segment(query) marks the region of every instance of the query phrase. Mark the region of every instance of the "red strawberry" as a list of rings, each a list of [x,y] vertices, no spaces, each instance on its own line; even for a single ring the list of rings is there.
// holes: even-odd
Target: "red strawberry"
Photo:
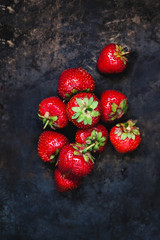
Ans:
[[[67,100],[71,98],[71,96],[83,91],[88,92],[93,92],[95,88],[95,83],[92,77],[87,71],[82,68],[78,67],[80,68],[72,68],[64,70],[61,74],[58,81],[58,92],[59,94],[62,98]]]
[[[102,110],[102,121],[107,122],[112,122],[117,119],[121,118],[126,112],[128,108],[128,101],[126,96],[125,95],[118,91],[112,90],[105,90],[107,91],[102,92],[100,102],[101,100]]]
[[[56,185],[57,190],[60,192],[67,192],[72,190],[76,188],[80,185],[81,181],[82,180],[74,176],[62,174],[61,173],[58,168],[56,168],[54,173],[54,177]]]
[[[124,55],[128,54],[130,52],[124,52],[121,46],[114,43],[113,43],[106,45],[101,52],[98,59],[97,63],[97,67],[100,72],[106,74],[119,73],[123,71],[126,67],[127,59]]]
[[[65,145],[69,143],[68,139],[63,135],[63,134],[51,131],[45,131],[40,135],[38,143],[38,153],[41,159],[45,162],[53,162],[55,157],[59,152],[61,148]]]
[[[101,105],[99,100],[94,94],[90,93],[78,93],[71,98],[67,105],[67,108],[66,108],[68,119],[79,128],[88,128],[97,124],[99,121],[101,113]]]
[[[93,158],[90,153],[85,150],[85,147],[79,144],[73,143],[74,144],[69,144],[64,146],[61,150],[59,155],[58,164],[59,170],[60,170],[62,174],[72,174],[78,177],[83,177],[88,175],[92,170],[94,166],[94,162]]]
[[[139,145],[141,141],[141,135],[138,127],[135,126],[135,122],[131,120],[129,120],[125,123],[120,123],[113,127],[110,132],[110,140],[117,152],[122,153],[130,152],[135,150]]]
[[[38,114],[41,120],[43,120],[44,128],[45,129],[48,124],[52,129],[62,128],[67,126],[68,122],[67,116],[66,113],[66,104],[58,97],[55,96],[44,99],[39,105],[39,114]]]
[[[108,137],[108,132],[106,128],[101,124],[97,124],[97,125],[88,129],[80,129],[76,132],[76,136],[75,138],[76,142],[80,143],[81,144],[85,144],[85,145],[89,151],[101,153],[105,148],[107,143]]]

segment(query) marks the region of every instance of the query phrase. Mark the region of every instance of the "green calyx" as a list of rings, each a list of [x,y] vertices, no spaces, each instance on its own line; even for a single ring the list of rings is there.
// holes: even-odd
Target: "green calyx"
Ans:
[[[88,150],[85,145],[77,143],[76,144],[72,144],[72,147],[75,149],[74,154],[76,156],[83,156],[83,157],[85,161],[86,162],[88,163],[90,159],[94,164],[94,158]]]
[[[116,45],[116,47],[114,55],[119,58],[120,58],[124,65],[126,65],[127,61],[127,57],[126,59],[125,55],[130,53],[128,52],[130,51],[124,52],[124,51],[121,45]]]
[[[51,159],[50,163],[55,163],[56,166],[58,163],[57,157],[59,153],[60,150],[57,148],[55,153],[54,154],[50,156],[50,161]]]
[[[43,115],[45,116],[43,116],[39,114],[38,115],[39,117],[42,121],[44,125],[43,129],[44,129],[49,125],[52,129],[56,130],[55,129],[59,127],[59,126],[56,122],[58,118],[58,116],[50,116],[49,112],[47,112]]]
[[[100,146],[104,146],[105,145],[106,137],[104,137],[102,136],[102,132],[98,132],[95,130],[94,129],[91,133],[91,135],[86,139],[86,143],[85,145],[89,151],[94,152],[98,151]]]
[[[86,125],[92,125],[92,118],[99,116],[100,114],[99,112],[94,109],[96,109],[98,105],[98,101],[94,101],[93,97],[89,98],[89,100],[87,96],[83,99],[78,98],[76,99],[78,106],[79,107],[72,107],[72,109],[75,113],[73,114],[72,119],[76,119],[76,120],[78,123],[83,122],[85,126]]]
[[[117,119],[121,118],[123,114],[125,114],[128,108],[127,100],[125,99],[124,99],[120,102],[119,106],[115,103],[111,103],[111,109],[112,111],[109,115],[110,120],[115,121],[113,120]]]
[[[72,89],[71,93],[66,93],[65,96],[66,100],[69,100],[72,96],[78,94],[76,93],[85,92],[90,92],[90,91],[89,87],[88,89],[86,89],[82,91],[80,91],[76,89]]]
[[[115,130],[114,134],[116,134],[116,135],[121,137],[121,140],[125,140],[128,136],[129,139],[135,140],[135,137],[139,135],[140,135],[140,133],[139,128],[135,126],[136,122],[137,121],[129,120],[125,123],[120,123],[115,126],[119,127]]]

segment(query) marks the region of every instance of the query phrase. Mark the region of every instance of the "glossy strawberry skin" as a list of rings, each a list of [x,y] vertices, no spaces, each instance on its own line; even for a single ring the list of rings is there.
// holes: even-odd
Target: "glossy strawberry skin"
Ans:
[[[114,90],[107,90],[103,92],[102,92],[100,100],[102,108],[102,112],[101,117],[102,121],[108,123],[108,122],[112,122],[116,120],[117,119],[121,118],[126,111],[128,106],[128,100],[126,96],[122,93],[118,91]],[[115,119],[112,119],[114,115],[111,115],[113,111],[112,110],[112,105],[113,103],[119,106],[122,101],[124,101],[125,99],[126,103],[125,109],[119,109],[121,110],[119,114],[118,113]]]
[[[98,56],[97,67],[98,69],[101,73],[106,74],[121,73],[126,68],[126,64],[122,61],[120,57],[115,56],[116,52],[116,45],[115,43],[111,43],[111,44],[106,45],[100,53],[99,58]],[[126,62],[126,57],[125,60]]]
[[[81,183],[81,179],[78,178],[72,175],[65,176],[65,174],[61,174],[60,170],[57,168],[56,168],[54,173],[54,177],[56,185],[57,190],[62,193],[70,191],[77,188]]]
[[[141,141],[141,135],[137,135],[135,136],[135,140],[127,138],[124,140],[121,139],[121,137],[113,133],[119,128],[116,126],[114,126],[111,130],[109,136],[110,136],[110,140],[116,151],[120,153],[125,153],[134,151],[139,145]]]
[[[84,128],[82,129],[89,128],[96,125],[99,122],[101,114],[101,110],[102,110],[100,101],[94,94],[90,93],[79,93],[75,95],[74,95],[67,104],[67,106],[66,110],[69,121],[70,121],[76,126],[79,128]],[[97,112],[99,112],[99,116],[93,117],[92,118],[92,124],[86,124],[85,126],[84,122],[77,122],[77,119],[73,119],[73,115],[76,113],[72,110],[72,107],[79,107],[79,106],[76,99],[80,99],[85,100],[83,99],[87,97],[89,100],[91,97],[95,100],[93,101],[97,101],[98,103],[97,107],[94,110]]]
[[[90,74],[85,70],[84,69],[79,67],[80,68],[72,68],[64,70],[61,74],[58,80],[58,90],[59,96],[66,100],[67,100],[73,95],[76,93],[78,93],[84,91],[90,92],[94,92],[95,88],[95,84],[94,80]]]
[[[54,131],[43,131],[39,138],[38,145],[38,153],[41,159],[45,162],[52,162],[54,158],[52,159],[51,160],[51,156],[53,156],[58,153],[56,152],[59,150],[65,145],[69,143],[68,139],[62,134]]]
[[[74,153],[78,151],[76,151],[73,146],[75,144],[67,144],[61,149],[58,160],[58,167],[62,174],[72,174],[77,177],[81,178],[86,176],[93,170],[94,164],[91,160],[90,158],[88,162],[85,161],[85,160],[82,153],[78,152],[78,155]]]
[[[59,128],[63,128],[67,126],[68,122],[68,119],[66,113],[66,105],[59,97],[53,96],[54,97],[50,97],[43,100],[41,102],[39,105],[39,115],[43,117],[45,117],[45,114],[48,113],[50,119],[50,117],[52,117],[57,116],[57,120],[53,122],[51,120],[49,121],[53,124],[53,128],[55,129]]]
[[[99,149],[96,151],[99,153],[103,152],[106,147],[107,142],[108,138],[108,132],[106,128],[101,124],[98,123],[97,125],[88,129],[78,129],[76,133],[75,140],[78,143],[83,144],[87,144],[87,139],[92,136],[91,135],[92,131],[94,130],[99,133],[100,132],[102,133],[102,137],[105,137],[104,146],[99,146]]]

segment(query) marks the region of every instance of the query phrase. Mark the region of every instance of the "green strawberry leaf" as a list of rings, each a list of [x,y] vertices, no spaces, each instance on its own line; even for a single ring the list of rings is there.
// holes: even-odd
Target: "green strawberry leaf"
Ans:
[[[125,107],[127,103],[126,99],[123,99],[120,103],[120,105],[119,105],[122,110],[124,110]]]
[[[81,114],[78,118],[77,121],[78,123],[83,121],[84,119],[84,115]]]
[[[94,145],[94,150],[99,150],[99,144],[97,142],[95,146]]]
[[[75,112],[80,112],[81,111],[80,107],[72,107],[72,110]]]
[[[95,109],[98,105],[98,101],[95,101],[89,106],[93,109]]]
[[[65,94],[66,98],[70,98],[70,94],[67,93]]]
[[[124,127],[127,128],[129,124],[126,122],[125,124],[124,122]]]
[[[87,116],[87,123],[90,125],[92,125],[92,117],[91,116]]]
[[[89,107],[93,102],[93,97],[91,97],[88,102]]]
[[[44,119],[42,121],[44,125],[46,123],[47,119]]]
[[[91,144],[91,140],[89,139],[87,139],[86,142],[89,146]]]
[[[87,104],[85,105],[88,105],[88,98],[86,97],[84,97],[83,102]]]
[[[104,146],[106,144],[104,142],[100,142],[99,144],[100,146]]]
[[[76,156],[80,155],[79,151],[74,151],[74,155]]]
[[[82,107],[83,107],[83,103],[82,99],[76,98],[76,100],[79,106]]]
[[[97,111],[92,111],[91,114],[92,117],[97,117],[101,114]]]
[[[78,90],[74,89],[72,90],[72,94],[74,94],[78,93]]]
[[[50,160],[53,160],[55,157],[55,155],[51,155],[50,158]]]
[[[138,129],[133,129],[133,133],[136,135],[140,135],[140,133]]]
[[[79,112],[76,113],[72,115],[72,119],[75,119],[79,117],[81,113]]]
[[[129,132],[128,131],[127,136],[130,140],[132,138],[132,134]]]
[[[95,137],[97,132],[94,130],[91,132],[91,136],[92,138]]]
[[[59,116],[54,116],[49,118],[53,121],[57,121],[58,117]]]
[[[73,148],[77,150],[79,150],[77,146],[72,145]]]
[[[121,138],[123,140],[125,140],[127,137],[127,133],[122,133]]]
[[[106,139],[105,137],[101,137],[100,142],[104,142]]]
[[[97,136],[97,140],[100,140],[102,136],[102,132],[98,132]]]
[[[113,122],[117,117],[117,115],[116,115],[111,118],[110,118]]]
[[[89,159],[90,158],[86,155],[83,155],[85,161],[88,163]]]
[[[84,125],[87,125],[88,123],[87,117],[85,115],[84,120]]]
[[[111,103],[111,110],[115,113],[117,111],[118,105],[115,103]]]
[[[132,140],[135,140],[135,135],[133,133],[132,138]]]

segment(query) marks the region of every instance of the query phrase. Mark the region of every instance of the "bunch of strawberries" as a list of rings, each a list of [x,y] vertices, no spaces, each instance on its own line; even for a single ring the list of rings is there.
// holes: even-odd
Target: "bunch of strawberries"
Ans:
[[[82,68],[69,68],[62,72],[58,80],[58,92],[59,96],[54,96],[44,99],[39,105],[39,111],[38,115],[44,125],[44,129],[48,128],[49,126],[50,130],[44,130],[40,136],[38,144],[38,153],[41,159],[45,162],[54,163],[56,167],[55,169],[54,176],[57,189],[60,192],[66,192],[78,187],[84,177],[91,173],[93,169],[95,160],[93,156],[96,153],[101,153],[105,148],[109,137],[116,151],[120,153],[124,153],[132,151],[136,149],[140,143],[141,139],[141,135],[138,127],[135,126],[136,122],[131,119],[124,123],[119,123],[114,126],[109,133],[104,125],[100,123],[100,120],[105,123],[110,123],[115,122],[119,119],[126,113],[128,106],[128,101],[126,96],[121,92],[113,90],[106,90],[102,92],[100,99],[94,94],[95,86],[94,80],[90,74]],[[121,73],[126,67],[127,59],[121,46],[114,43],[112,43],[105,46],[105,47],[100,54],[97,63],[98,71],[104,74]],[[66,127],[69,121],[77,127],[77,130],[74,143],[69,143],[69,140],[62,134],[56,131],[57,130]]]

